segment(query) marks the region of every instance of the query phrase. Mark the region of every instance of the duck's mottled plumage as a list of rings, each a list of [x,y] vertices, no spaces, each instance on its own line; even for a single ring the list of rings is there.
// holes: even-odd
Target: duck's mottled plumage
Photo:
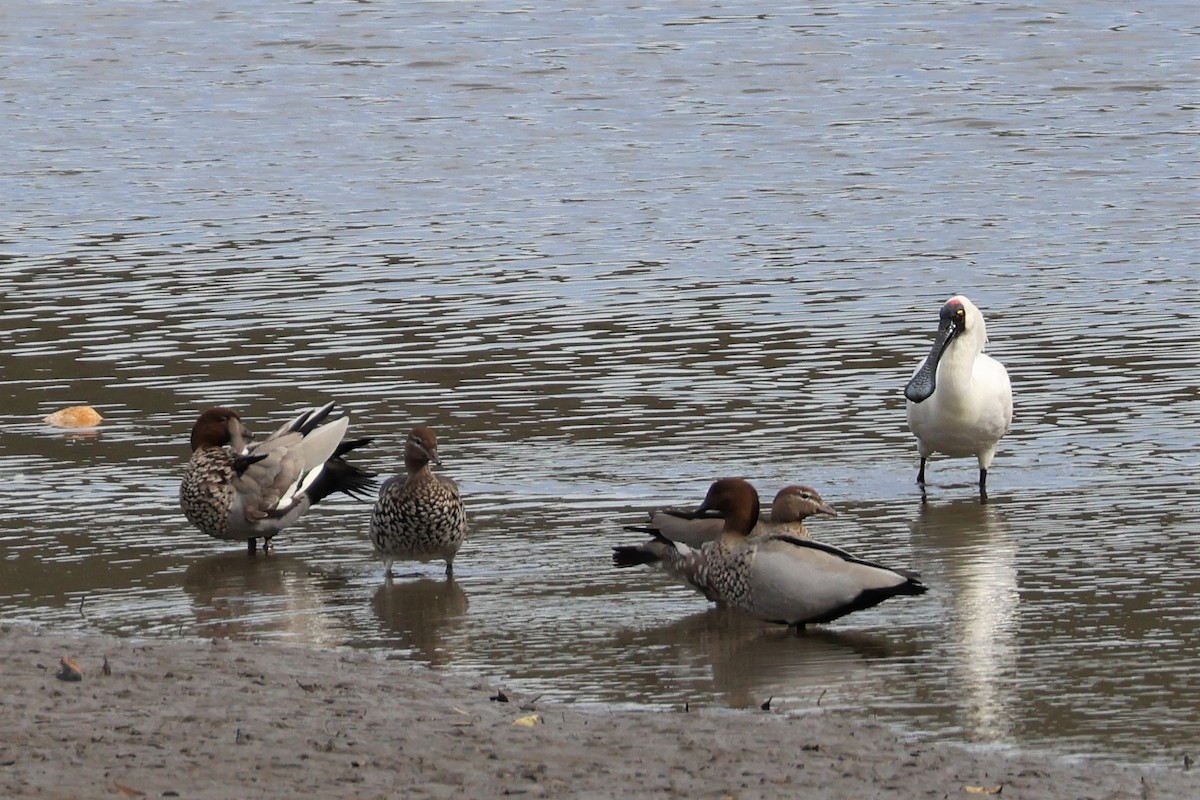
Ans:
[[[206,409],[193,426],[190,439],[193,454],[185,467],[179,494],[180,504],[189,521],[207,535],[224,540],[246,540],[250,553],[255,551],[257,538],[268,542],[275,534],[296,522],[313,505],[335,491],[357,496],[369,489],[373,475],[345,461],[344,454],[369,442],[365,439],[342,441],[349,423],[346,417],[328,421],[334,403],[303,413],[259,443],[243,425],[239,413],[223,406]]]
[[[645,526],[625,526],[625,530],[650,534],[653,538],[642,544],[617,548],[623,555],[621,560],[633,563],[645,563],[658,567],[677,580],[703,594],[711,600],[717,599],[709,589],[698,583],[695,573],[697,563],[693,560],[666,557],[667,550],[679,543],[696,549],[720,537],[725,523],[721,518],[697,516],[696,512],[677,509],[660,509],[649,513],[650,523]],[[837,516],[834,508],[825,502],[817,490],[802,484],[785,486],[776,494],[769,516],[761,514],[750,536],[785,535],[806,539],[812,537],[804,523],[807,518],[818,514]]]
[[[671,562],[669,569],[689,581],[712,599],[725,602],[757,618],[802,628],[806,624],[829,622],[854,611],[870,607],[899,594],[921,594],[927,589],[915,575],[896,571],[854,557],[838,548],[784,534],[749,536],[760,513],[757,493],[749,483],[736,477],[715,481],[696,514],[714,514],[725,521],[721,536],[697,549],[659,535],[650,545],[614,548],[614,561],[619,567],[650,562],[656,558]]]
[[[457,485],[452,479],[433,473],[430,464],[440,465],[435,432],[427,427],[420,426],[412,429],[407,438],[404,451],[406,472],[392,477],[382,485],[370,521],[369,536],[376,553],[383,561],[388,575],[395,560],[445,560],[447,575],[453,574],[453,561],[467,534],[466,514]]]

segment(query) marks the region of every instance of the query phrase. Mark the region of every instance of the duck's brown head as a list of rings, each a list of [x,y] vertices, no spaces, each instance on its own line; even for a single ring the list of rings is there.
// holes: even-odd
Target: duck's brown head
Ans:
[[[441,464],[437,449],[437,437],[433,430],[424,426],[418,426],[411,430],[406,440],[404,451],[406,465],[410,471],[415,471],[430,463],[437,465]]]
[[[225,407],[212,407],[202,413],[192,428],[190,442],[192,450],[229,445],[233,451],[240,454],[244,452],[248,443],[253,440],[253,435],[243,426],[238,412]]]
[[[705,499],[695,512],[699,516],[716,517],[725,520],[724,532],[747,536],[759,519],[760,505],[757,492],[749,482],[740,478],[722,478],[711,485]]]
[[[785,487],[778,492],[773,501],[771,511],[771,521],[777,523],[800,522],[811,516],[819,514],[836,517],[837,513],[831,505],[825,502],[817,490],[805,485],[796,484]]]

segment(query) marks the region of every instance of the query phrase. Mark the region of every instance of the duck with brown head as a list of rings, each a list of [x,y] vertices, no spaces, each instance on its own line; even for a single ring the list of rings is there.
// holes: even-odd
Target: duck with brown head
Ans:
[[[836,517],[837,513],[833,506],[826,502],[815,488],[801,484],[793,484],[780,489],[773,501],[769,515],[761,515],[753,529],[752,535],[785,534],[803,538],[812,538],[805,523],[808,518],[819,515]],[[697,547],[717,538],[723,529],[723,521],[715,518],[697,517],[693,512],[672,508],[650,511],[648,526],[626,526],[625,530],[660,533],[673,541]]]
[[[853,556],[838,548],[785,534],[750,536],[758,516],[759,502],[755,488],[741,478],[725,478],[714,482],[695,514],[723,519],[722,535],[697,549],[660,536],[653,547],[615,548],[614,561],[620,567],[662,559],[670,562],[670,570],[686,579],[712,599],[722,601],[756,618],[801,629],[806,625],[833,621],[847,614],[879,604],[892,596],[922,594],[928,589],[911,573],[892,570]]]
[[[262,538],[265,548],[274,535],[293,524],[315,504],[336,491],[358,497],[371,487],[373,474],[348,463],[342,456],[369,441],[365,439],[342,441],[349,423],[346,417],[327,422],[335,404],[330,403],[319,409],[306,411],[258,443],[245,427],[238,412],[224,407],[213,407],[203,412],[192,428],[190,441],[193,454],[185,468],[179,494],[181,506],[187,519],[205,534],[223,540],[245,540],[250,554],[256,552],[256,540]]]
[[[417,426],[409,433],[404,448],[405,472],[388,479],[381,487],[370,521],[369,537],[376,553],[385,562],[385,574],[389,579],[392,575],[392,565],[395,560],[445,560],[447,576],[453,576],[453,561],[468,533],[465,510],[457,484],[451,478],[433,473],[430,465],[440,465],[436,435],[429,427]]]
[[[668,508],[650,512],[648,525],[627,525],[624,530],[650,534],[653,538],[640,545],[616,547],[614,558],[619,566],[647,563],[658,567],[677,580],[714,600],[710,592],[696,583],[692,562],[662,557],[666,541],[696,548],[719,537],[725,522],[719,518],[698,517],[694,512]],[[778,534],[807,539],[811,536],[805,524],[805,519],[818,514],[836,517],[836,511],[821,496],[817,490],[802,484],[785,486],[776,494],[769,516],[762,514],[750,534],[755,537]]]

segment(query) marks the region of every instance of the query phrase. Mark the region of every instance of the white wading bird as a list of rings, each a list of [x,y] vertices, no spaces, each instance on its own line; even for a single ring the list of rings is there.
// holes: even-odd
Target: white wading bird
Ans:
[[[918,440],[920,463],[917,481],[924,488],[926,460],[936,452],[952,457],[976,456],[979,467],[980,501],[987,501],[986,477],[1000,439],[1009,431],[1013,413],[1011,387],[1007,372],[1003,365],[983,352],[987,337],[983,315],[965,296],[955,295],[940,310],[938,331],[930,352],[905,387],[908,426]]]

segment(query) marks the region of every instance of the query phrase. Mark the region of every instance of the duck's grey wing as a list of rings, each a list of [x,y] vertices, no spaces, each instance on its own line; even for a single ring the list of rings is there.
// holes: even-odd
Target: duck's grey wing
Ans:
[[[664,509],[650,512],[650,527],[658,531],[666,538],[674,542],[682,543],[694,548],[699,548],[708,541],[712,541],[720,536],[724,524],[723,520],[715,518],[687,518],[684,513],[671,509]]]
[[[837,548],[791,537],[769,537],[756,543],[748,578],[752,591],[753,613],[764,619],[792,624],[829,622],[853,611],[870,607],[896,594],[919,594],[926,588],[912,576],[853,557]]]

